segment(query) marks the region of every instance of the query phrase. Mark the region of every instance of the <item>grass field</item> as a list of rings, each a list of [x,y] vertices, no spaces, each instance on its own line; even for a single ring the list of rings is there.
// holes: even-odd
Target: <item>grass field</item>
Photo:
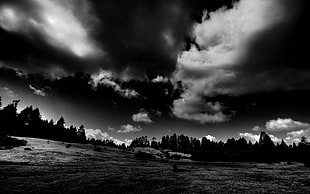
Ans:
[[[306,168],[302,164],[296,163],[289,165],[285,163],[271,164],[243,163],[211,163],[195,162],[187,160],[176,161],[163,159],[157,159],[147,160],[135,158],[134,153],[114,148],[106,147],[99,152],[94,150],[92,145],[71,144],[70,146],[66,143],[33,138],[21,138],[28,141],[28,145],[7,150],[0,150],[0,193],[114,193],[226,193],[310,193],[310,168]],[[173,165],[177,165],[178,171],[173,169]],[[27,147],[32,150],[23,150]]]

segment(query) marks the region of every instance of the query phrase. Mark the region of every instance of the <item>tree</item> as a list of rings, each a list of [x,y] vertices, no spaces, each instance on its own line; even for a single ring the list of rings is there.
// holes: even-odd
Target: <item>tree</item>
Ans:
[[[2,133],[2,135],[6,135],[9,133],[14,133],[15,129],[16,131],[18,127],[17,113],[17,109],[18,103],[21,101],[17,100],[14,100],[0,111],[0,122],[1,126],[0,131],[1,129],[0,134]]]
[[[174,151],[177,151],[178,144],[177,143],[177,136],[175,133],[170,137],[169,144],[169,148]]]
[[[61,116],[59,120],[57,121],[56,126],[63,128],[64,128],[65,122],[64,118]]]
[[[130,147],[148,147],[150,144],[147,138],[147,136],[141,136],[143,137],[136,138],[131,142]]]
[[[162,137],[161,146],[162,149],[168,149],[169,147],[169,136],[167,135]]]
[[[81,125],[78,130],[77,133],[78,138],[79,142],[83,143],[84,141],[85,143],[86,139],[85,129],[84,125]]]
[[[302,136],[301,139],[301,143],[306,144],[308,144],[308,141],[306,137],[304,136]]]
[[[158,146],[158,142],[157,142],[155,137],[153,137],[151,143],[151,147],[153,148],[157,148]]]

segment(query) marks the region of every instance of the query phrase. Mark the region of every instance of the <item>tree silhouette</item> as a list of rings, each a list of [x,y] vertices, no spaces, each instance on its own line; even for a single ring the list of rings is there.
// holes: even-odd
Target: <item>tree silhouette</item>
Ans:
[[[86,141],[85,126],[81,125],[78,131],[75,126],[70,126],[70,128],[66,128],[65,121],[62,116],[55,124],[53,120],[42,120],[40,112],[38,108],[34,108],[31,106],[26,107],[19,113],[17,113],[17,107],[20,100],[15,100],[9,104],[5,107],[0,109],[0,135],[10,135],[23,136],[36,137],[50,139],[65,141],[70,142],[76,142],[85,143]]]
[[[18,100],[14,100],[13,102],[9,104],[0,111],[0,121],[1,125],[0,132],[2,135],[6,135],[12,131],[15,131],[17,128],[18,127],[17,123],[17,106],[20,101]]]

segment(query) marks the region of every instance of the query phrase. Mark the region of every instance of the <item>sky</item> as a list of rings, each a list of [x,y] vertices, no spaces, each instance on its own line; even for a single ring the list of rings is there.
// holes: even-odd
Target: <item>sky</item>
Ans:
[[[15,99],[20,99],[19,110],[31,105],[40,109],[43,118],[56,121],[63,115],[67,125],[85,125],[87,136],[102,139],[112,139],[117,142],[130,142],[133,138],[146,135],[160,139],[163,135],[182,134],[198,138],[205,136],[214,141],[224,141],[231,137],[243,137],[253,142],[258,139],[260,131],[267,131],[275,142],[283,140],[290,144],[299,141],[302,136],[310,138],[310,69],[308,60],[309,32],[307,19],[309,4],[307,0],[201,0],[193,1],[185,0],[157,1],[135,0],[130,1],[100,0],[0,0],[0,93],[3,107]]]

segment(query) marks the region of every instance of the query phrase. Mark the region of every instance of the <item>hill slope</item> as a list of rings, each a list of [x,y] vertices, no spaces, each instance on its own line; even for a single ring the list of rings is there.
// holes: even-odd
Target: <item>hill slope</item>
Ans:
[[[185,161],[174,161],[162,159],[145,160],[135,158],[133,153],[126,151],[108,147],[102,148],[100,152],[94,151],[92,145],[76,144],[70,144],[70,146],[66,143],[33,138],[20,138],[28,141],[27,146],[19,147],[8,150],[0,150],[0,190],[4,193],[14,193],[23,192],[36,193],[40,192],[83,193],[176,193],[228,193],[258,193],[285,192],[301,193],[310,192],[310,184],[308,180],[310,173],[310,169],[305,167],[301,164],[295,163],[291,165],[283,164],[215,163],[208,163]],[[173,165],[176,165],[178,170],[173,169]],[[32,150],[25,150],[26,147]]]

